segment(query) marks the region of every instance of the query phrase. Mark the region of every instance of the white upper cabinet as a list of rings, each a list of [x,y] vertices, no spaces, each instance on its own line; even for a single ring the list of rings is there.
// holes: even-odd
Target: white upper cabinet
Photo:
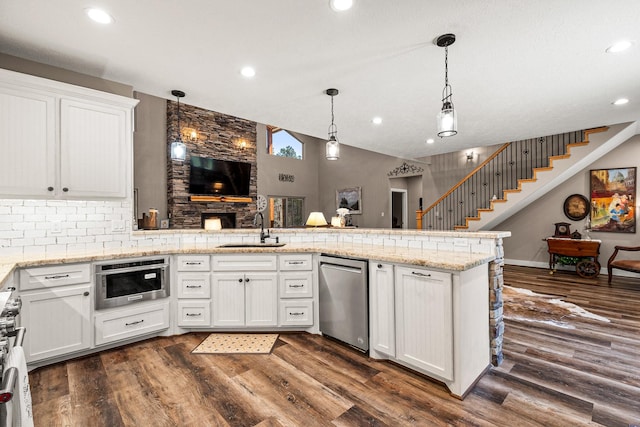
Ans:
[[[130,193],[132,170],[133,109],[138,101],[133,99],[14,72],[0,69],[0,174],[0,196],[88,199],[126,198]]]

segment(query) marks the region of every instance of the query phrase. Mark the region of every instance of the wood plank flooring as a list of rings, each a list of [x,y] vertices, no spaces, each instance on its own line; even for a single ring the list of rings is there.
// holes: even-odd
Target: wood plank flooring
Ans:
[[[596,314],[610,318],[610,323],[570,316],[566,320],[576,329],[565,329],[550,325],[507,320],[504,344],[505,361],[500,367],[490,369],[463,402],[451,397],[444,386],[390,363],[376,361],[323,337],[302,333],[281,334],[271,355],[195,355],[190,353],[208,334],[201,333],[153,339],[94,355],[38,369],[30,373],[36,426],[261,426],[431,426],[450,425],[473,426],[621,426],[640,425],[640,279],[616,278],[611,288],[606,285],[606,278],[582,279],[572,272],[558,272],[551,277],[547,270],[506,266],[505,284],[560,297]]]

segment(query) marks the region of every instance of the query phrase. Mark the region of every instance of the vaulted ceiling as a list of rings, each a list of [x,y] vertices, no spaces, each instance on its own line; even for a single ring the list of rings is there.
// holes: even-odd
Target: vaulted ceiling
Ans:
[[[415,0],[355,0],[353,8],[344,12],[333,11],[326,0],[115,0],[85,1],[3,0],[0,4],[0,52],[131,85],[138,91],[173,100],[170,91],[178,88],[188,94],[181,102],[326,139],[330,119],[330,98],[323,92],[330,87],[341,91],[334,101],[338,138],[342,143],[408,159],[607,124],[637,120],[640,116],[640,3],[636,0],[538,0],[459,0],[447,1]],[[443,139],[437,138],[435,117],[440,108],[444,76],[444,49],[436,46],[434,40],[443,33],[454,33],[458,39],[449,49],[449,78],[459,119],[459,135]],[[114,24],[104,26],[88,20],[83,9],[99,5],[115,18]],[[604,49],[622,38],[635,42],[625,53],[609,54]],[[238,72],[246,64],[254,67],[257,75],[249,80]],[[620,96],[631,100],[624,106],[611,105]],[[382,117],[381,125],[371,123],[374,116]]]

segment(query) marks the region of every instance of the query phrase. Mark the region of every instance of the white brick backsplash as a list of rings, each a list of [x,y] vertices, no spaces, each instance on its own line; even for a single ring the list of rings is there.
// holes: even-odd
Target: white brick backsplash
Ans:
[[[77,209],[76,207],[62,206],[57,208],[57,214],[60,215],[66,215],[64,216],[72,215],[77,213]]]
[[[13,224],[13,229],[16,230],[35,230],[35,227],[36,223],[32,222],[18,222]]]
[[[94,207],[82,207],[77,209],[77,213],[79,214],[86,215],[95,214],[96,212],[96,208]]]
[[[68,205],[68,201],[60,200],[47,200],[46,202],[46,206],[61,207],[67,206]]]
[[[11,213],[11,208],[6,206],[0,206],[0,215],[7,215]]]
[[[438,242],[424,241],[423,240],[422,245],[423,250],[438,250]]]
[[[0,231],[0,238],[5,239],[21,238],[24,237],[24,231],[20,230],[9,230],[5,231]]]
[[[411,248],[418,249],[422,249],[422,243],[421,241],[417,241],[413,240],[415,241],[407,241],[408,243],[408,247]]]
[[[41,258],[46,257],[46,253],[45,246],[28,246],[23,248],[23,254],[25,258]]]
[[[34,240],[34,244],[37,245],[51,245],[56,243],[56,238],[54,237],[44,237],[42,238],[35,238]]]
[[[68,244],[67,247],[67,253],[72,254],[79,254],[86,253],[86,244],[84,243],[74,243],[72,244]]]
[[[3,199],[1,203],[2,203],[3,206],[23,206],[24,204],[24,200],[20,199]]]
[[[35,214],[40,215],[54,215],[57,213],[57,209],[55,207],[37,206],[35,210]]]
[[[25,230],[24,233],[24,237],[27,238],[41,238],[46,237],[46,231],[44,230]]]
[[[6,231],[13,230],[13,224],[11,223],[0,223],[0,236],[2,233],[2,231]]]
[[[45,221],[45,215],[41,214],[35,214],[31,215],[25,215],[24,220],[26,222],[36,223]]]
[[[23,215],[13,214],[9,214],[5,215],[1,215],[0,218],[0,222],[9,223],[19,223],[24,221],[24,217]]]
[[[77,242],[77,238],[75,237],[68,237],[64,236],[66,237],[57,237],[56,239],[56,243],[59,244],[72,244]]]
[[[27,207],[23,206],[13,206],[11,209],[11,213],[14,214],[31,215],[35,213],[35,207],[31,206]]]
[[[100,222],[105,221],[105,215],[96,213],[97,214],[90,214],[85,217],[87,217],[87,221],[91,221]]]
[[[87,230],[87,234],[90,235],[102,235],[106,233],[105,228],[101,227],[97,227],[95,228],[88,228]]]
[[[53,244],[51,245],[46,245],[46,256],[49,257],[58,255],[62,255],[66,254],[66,245],[61,245]]]
[[[454,246],[452,242],[437,242],[437,248],[435,248],[439,251],[446,251],[453,252],[454,250]]]

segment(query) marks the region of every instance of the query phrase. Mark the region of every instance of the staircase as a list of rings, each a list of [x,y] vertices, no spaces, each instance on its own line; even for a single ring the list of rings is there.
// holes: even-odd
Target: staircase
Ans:
[[[417,228],[429,230],[455,230],[466,231],[489,230],[545,194],[636,134],[638,125],[634,122],[625,124],[566,133],[508,143],[504,145],[434,203],[425,210],[416,212]]]

